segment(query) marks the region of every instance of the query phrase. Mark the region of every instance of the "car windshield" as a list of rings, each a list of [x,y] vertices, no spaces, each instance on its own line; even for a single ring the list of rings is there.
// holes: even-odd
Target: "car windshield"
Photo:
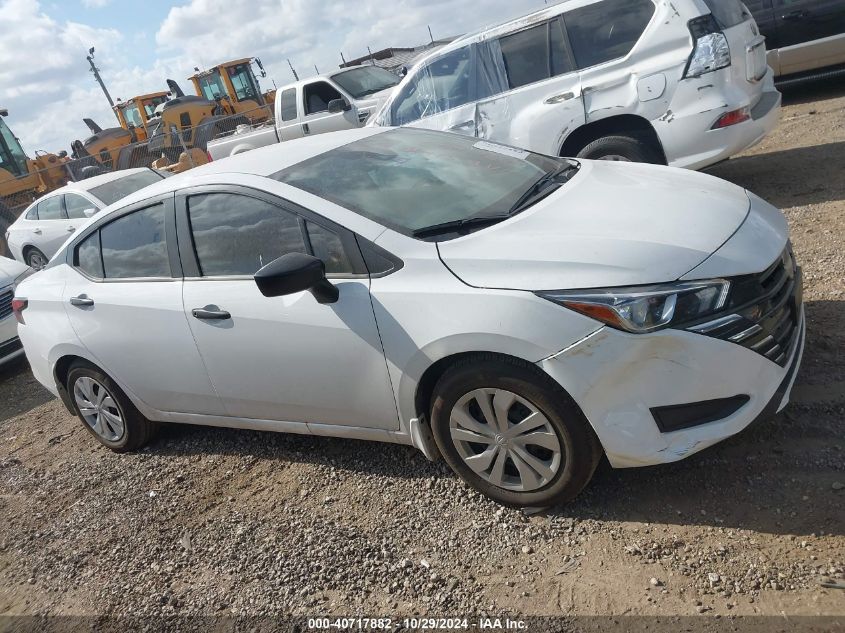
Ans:
[[[165,177],[163,173],[150,169],[148,170],[127,175],[91,189],[90,193],[95,197],[107,205],[109,205],[145,187],[160,181]]]
[[[371,94],[396,86],[400,80],[398,76],[382,68],[374,66],[369,66],[338,73],[331,77],[336,83],[355,99],[359,99]]]
[[[461,135],[407,128],[401,128],[373,135],[319,155],[278,172],[270,177],[326,199],[406,235],[418,234],[438,225],[449,223],[463,223],[477,230],[486,226],[474,220],[483,216],[503,220],[540,180],[570,165],[565,159],[557,159]]]

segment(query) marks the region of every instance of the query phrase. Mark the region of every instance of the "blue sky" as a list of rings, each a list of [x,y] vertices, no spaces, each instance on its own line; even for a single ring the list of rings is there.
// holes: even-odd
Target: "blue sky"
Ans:
[[[279,86],[293,80],[286,61],[289,57],[302,77],[314,74],[315,63],[322,72],[332,71],[340,62],[340,50],[350,59],[388,46],[415,46],[427,42],[429,24],[436,38],[456,35],[542,8],[545,0],[291,0],[0,0],[0,99],[0,105],[11,112],[6,120],[31,156],[35,150],[57,151],[69,148],[71,142],[88,134],[81,118],[90,116],[104,127],[116,124],[109,107],[89,70],[85,57],[90,46],[96,47],[95,58],[113,98],[127,98],[139,94],[166,89],[165,79],[174,78],[186,92],[192,91],[187,79],[195,66],[208,67],[231,59],[260,56],[269,74],[262,87],[270,87],[272,79]]]

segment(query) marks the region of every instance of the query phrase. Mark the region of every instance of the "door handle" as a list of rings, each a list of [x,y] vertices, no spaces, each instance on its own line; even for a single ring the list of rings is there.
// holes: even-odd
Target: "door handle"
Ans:
[[[575,92],[566,92],[548,98],[543,102],[550,105],[553,104],[561,103],[575,98]]]
[[[204,308],[196,308],[192,310],[192,314],[195,318],[203,320],[226,320],[231,318],[230,312],[218,309],[211,309],[217,306],[207,306]]]
[[[90,307],[94,305],[94,300],[88,297],[84,294],[74,297],[70,298],[70,304],[77,307]]]
[[[69,227],[68,226],[67,231],[71,233],[75,232],[76,228],[77,227]]]
[[[39,228],[35,228],[32,232],[38,235],[40,235],[42,234],[42,230]]]
[[[303,122],[302,127],[303,134],[307,134],[306,135],[310,133],[310,131],[308,123],[304,123]]]
[[[785,20],[795,20],[802,19],[808,15],[807,10],[798,10],[782,15],[781,18]]]
[[[449,131],[465,130],[475,126],[475,120],[469,120],[455,125],[449,128]]]

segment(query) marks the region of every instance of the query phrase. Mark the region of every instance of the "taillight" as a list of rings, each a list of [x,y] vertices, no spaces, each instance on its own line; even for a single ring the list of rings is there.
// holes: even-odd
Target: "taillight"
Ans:
[[[712,14],[708,14],[691,20],[688,24],[694,43],[694,48],[687,63],[684,78],[698,77],[704,74],[724,68],[731,65],[731,56],[728,41]]]
[[[751,118],[750,109],[748,106],[728,112],[719,117],[712,127],[712,130],[724,128],[741,123],[750,119]]]
[[[213,160],[212,156],[211,156],[210,152],[207,152],[207,156],[208,162],[212,162]]]
[[[28,306],[28,299],[15,297],[12,302],[12,307],[13,313],[17,321],[22,324],[25,324],[23,317],[23,312]]]

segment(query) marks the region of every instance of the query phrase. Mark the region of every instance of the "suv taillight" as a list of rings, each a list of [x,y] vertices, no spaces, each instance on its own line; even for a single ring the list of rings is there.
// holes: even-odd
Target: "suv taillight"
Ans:
[[[23,317],[23,311],[27,308],[28,304],[28,299],[15,297],[12,301],[12,307],[13,313],[17,321],[22,324],[25,324]]]
[[[684,78],[698,77],[704,74],[724,68],[731,65],[731,54],[727,39],[712,14],[708,14],[691,20],[688,25],[694,41],[694,48],[687,63]]]

